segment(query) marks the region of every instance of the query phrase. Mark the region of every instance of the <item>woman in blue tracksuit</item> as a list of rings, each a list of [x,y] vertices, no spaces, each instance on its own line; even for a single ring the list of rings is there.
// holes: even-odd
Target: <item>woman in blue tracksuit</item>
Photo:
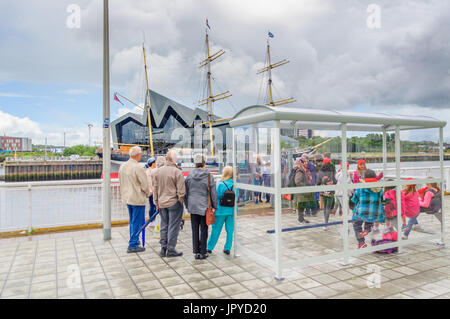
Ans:
[[[234,227],[234,207],[225,207],[220,205],[220,202],[226,190],[232,190],[237,194],[234,196],[238,197],[238,193],[233,187],[233,170],[231,166],[227,166],[223,169],[221,181],[217,184],[217,208],[215,212],[215,222],[212,226],[211,234],[208,241],[207,246],[208,253],[212,253],[216,245],[222,230],[224,223],[225,225],[225,229],[227,234],[226,241],[223,252],[229,256],[232,246]]]

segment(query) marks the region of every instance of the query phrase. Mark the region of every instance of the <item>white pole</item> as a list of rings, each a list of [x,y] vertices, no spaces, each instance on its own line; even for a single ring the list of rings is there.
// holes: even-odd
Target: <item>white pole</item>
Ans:
[[[349,201],[348,194],[348,180],[347,157],[347,124],[342,122],[341,129],[341,135],[342,133],[341,141],[342,173],[342,177],[344,182],[342,186],[343,190],[343,201],[342,205],[343,215],[343,224],[342,228],[343,236],[343,245],[345,256],[343,261],[341,265],[345,266],[349,264],[349,233],[348,226],[349,228],[348,217],[348,211],[349,207],[348,199]]]
[[[238,171],[237,167],[236,154],[237,156],[236,147],[236,137],[235,128],[233,128],[232,131],[232,149],[233,177],[233,184],[236,195],[235,197],[234,214],[234,224],[233,241],[233,245],[234,249],[233,252],[233,256],[234,258],[238,256],[237,249],[237,221],[238,199],[238,190],[236,186],[236,177]]]
[[[275,179],[274,181],[275,195],[274,193],[275,201],[275,232],[276,230],[275,239],[275,280],[283,280],[282,273],[282,233],[281,235],[282,227],[282,212],[281,189],[281,158],[280,135],[280,125],[279,121],[276,121],[275,128],[272,128],[271,154],[273,155],[274,163],[274,175]]]
[[[441,200],[442,204],[441,213],[441,245],[445,245],[445,225],[444,194],[444,152],[443,139],[444,141],[443,132],[443,127],[439,127],[439,149],[440,171],[440,176],[442,180],[440,190],[441,188]]]
[[[396,175],[396,180],[397,182],[401,180],[401,174],[400,165],[401,153],[400,136],[400,132],[399,125],[396,125],[395,130],[395,153]],[[399,242],[401,241],[402,231],[401,229],[402,225],[401,213],[402,209],[401,202],[401,194],[402,188],[400,185],[396,185],[396,192],[397,214],[397,241]],[[401,247],[398,247],[398,252],[401,253]]]
[[[103,3],[103,204],[103,230],[104,240],[111,240],[111,184],[110,173],[111,169],[110,167],[111,163],[110,161],[111,157],[110,140],[110,98],[109,57],[109,35],[108,0],[104,0]]]

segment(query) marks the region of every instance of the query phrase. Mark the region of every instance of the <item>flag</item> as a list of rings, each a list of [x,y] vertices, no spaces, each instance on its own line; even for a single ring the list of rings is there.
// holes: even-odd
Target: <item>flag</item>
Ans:
[[[206,19],[206,26],[210,29],[211,29],[208,22],[208,19]]]
[[[122,104],[123,106],[124,104],[118,99],[117,94],[116,92],[114,95],[114,100]]]
[[[274,38],[274,36],[269,30],[268,35],[269,37]]]

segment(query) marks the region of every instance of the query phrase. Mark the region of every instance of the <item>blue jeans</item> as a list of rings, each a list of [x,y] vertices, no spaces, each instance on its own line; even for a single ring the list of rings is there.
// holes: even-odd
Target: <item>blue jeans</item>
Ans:
[[[417,219],[417,215],[416,217],[410,218],[409,218],[407,226],[408,227],[406,231],[404,232],[404,236],[408,237],[411,230],[413,226],[413,225],[418,224]]]
[[[153,201],[153,195],[150,195],[149,200],[149,218],[151,218],[156,212],[156,206]]]
[[[145,206],[136,206],[126,204],[129,212],[129,229],[130,233],[129,248],[136,248],[140,245],[139,238],[139,231],[145,223]]]

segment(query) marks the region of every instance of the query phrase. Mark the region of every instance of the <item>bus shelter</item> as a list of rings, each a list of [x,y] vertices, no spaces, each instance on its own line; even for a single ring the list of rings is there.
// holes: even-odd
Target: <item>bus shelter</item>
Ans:
[[[435,182],[444,190],[444,164],[443,129],[446,125],[445,121],[423,116],[419,117],[379,113],[361,113],[324,110],[279,107],[257,105],[247,107],[236,114],[230,122],[233,133],[232,157],[234,171],[238,172],[240,152],[258,144],[258,136],[239,142],[242,135],[242,130],[257,130],[265,127],[268,131],[267,138],[269,142],[267,147],[271,156],[273,179],[270,186],[257,185],[239,182],[234,174],[234,185],[241,192],[262,192],[271,195],[273,199],[274,221],[274,227],[272,231],[274,238],[274,258],[270,258],[244,246],[239,240],[239,232],[250,231],[239,227],[237,197],[235,208],[234,256],[249,256],[273,268],[276,279],[282,279],[284,269],[318,263],[333,260],[341,260],[344,265],[348,264],[350,257],[369,253],[382,249],[397,247],[400,253],[403,246],[434,240],[440,244],[445,244],[445,216],[442,204],[442,218],[440,222],[439,232],[413,239],[403,240],[400,235],[402,221],[398,213],[394,224],[398,232],[397,241],[376,246],[370,246],[360,249],[350,249],[349,238],[352,234],[348,231],[352,221],[352,216],[346,213],[349,209],[348,199],[343,201],[342,240],[342,250],[320,255],[303,257],[296,260],[284,260],[283,251],[282,232],[287,231],[301,231],[302,227],[295,227],[291,229],[282,229],[283,222],[282,207],[283,195],[333,191],[340,190],[346,195],[350,189],[393,186],[396,190],[397,202],[397,211],[401,211],[401,189],[406,185],[422,185]],[[280,131],[289,129],[306,129],[336,131],[341,138],[341,155],[343,178],[344,183],[337,185],[308,186],[300,187],[283,187],[282,178],[282,143],[287,142],[281,139]],[[390,180],[382,179],[378,182],[351,184],[347,182],[348,171],[347,166],[347,134],[352,131],[365,132],[377,132],[382,135],[382,156],[383,168],[387,168],[387,134],[395,133],[395,176]],[[401,177],[401,165],[400,132],[423,129],[434,129],[438,130],[439,148],[439,161],[440,171],[439,176],[432,178],[417,178],[413,180],[407,180]],[[244,160],[249,160],[248,155]]]

